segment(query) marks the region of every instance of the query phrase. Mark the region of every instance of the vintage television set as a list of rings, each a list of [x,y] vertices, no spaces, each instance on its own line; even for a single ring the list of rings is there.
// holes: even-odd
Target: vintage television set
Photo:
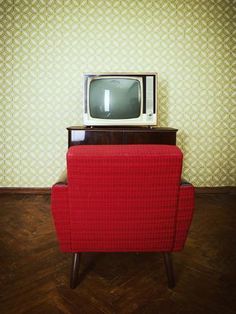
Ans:
[[[90,73],[88,74],[84,74],[84,126],[149,126],[157,124],[157,73]]]

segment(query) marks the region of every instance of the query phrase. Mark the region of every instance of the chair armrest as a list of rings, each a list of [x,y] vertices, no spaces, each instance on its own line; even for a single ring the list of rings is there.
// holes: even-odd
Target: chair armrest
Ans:
[[[177,211],[176,222],[176,233],[174,245],[174,251],[178,251],[182,249],[183,249],[187,236],[191,223],[193,215],[194,203],[194,189],[193,185],[184,180],[182,181],[181,179],[181,183],[179,193],[178,207]]]
[[[60,245],[60,249],[64,252],[68,252],[71,251],[71,247],[70,240],[71,236],[70,225],[69,206],[68,195],[68,187],[67,185],[60,182],[54,185],[53,186],[51,192],[51,209],[58,240]]]

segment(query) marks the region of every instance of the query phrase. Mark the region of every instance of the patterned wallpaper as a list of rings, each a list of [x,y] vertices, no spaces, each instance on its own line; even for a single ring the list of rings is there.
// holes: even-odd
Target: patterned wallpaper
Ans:
[[[67,147],[67,126],[82,124],[82,73],[90,71],[153,71],[159,73],[159,125],[178,128],[178,144],[185,153],[184,176],[197,186],[221,186],[236,185],[236,149],[235,86],[233,82],[236,76],[235,60],[236,0],[62,0],[0,0],[0,136],[0,186],[45,187],[52,185],[65,165],[65,154]]]

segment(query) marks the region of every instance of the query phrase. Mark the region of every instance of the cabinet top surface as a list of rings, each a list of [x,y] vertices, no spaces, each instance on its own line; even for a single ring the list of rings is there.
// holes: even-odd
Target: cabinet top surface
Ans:
[[[100,131],[107,132],[105,131],[111,132],[109,131],[118,132],[124,132],[122,131],[131,132],[133,131],[138,132],[144,132],[142,131],[149,132],[159,132],[157,131],[163,132],[161,131],[170,132],[177,132],[178,130],[178,129],[167,127],[95,127],[77,126],[71,126],[66,129],[69,131],[75,130],[92,131]]]

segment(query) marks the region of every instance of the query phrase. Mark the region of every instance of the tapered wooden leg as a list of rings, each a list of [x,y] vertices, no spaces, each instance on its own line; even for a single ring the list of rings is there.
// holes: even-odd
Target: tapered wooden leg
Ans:
[[[171,255],[172,254],[168,252],[164,252],[163,255],[164,255],[164,259],[166,271],[167,276],[168,280],[168,287],[170,288],[174,288],[175,286],[175,280],[174,276],[172,260]]]
[[[70,286],[72,289],[76,288],[76,287],[78,283],[79,264],[80,262],[80,253],[73,253],[72,261],[71,274],[70,282]]]

